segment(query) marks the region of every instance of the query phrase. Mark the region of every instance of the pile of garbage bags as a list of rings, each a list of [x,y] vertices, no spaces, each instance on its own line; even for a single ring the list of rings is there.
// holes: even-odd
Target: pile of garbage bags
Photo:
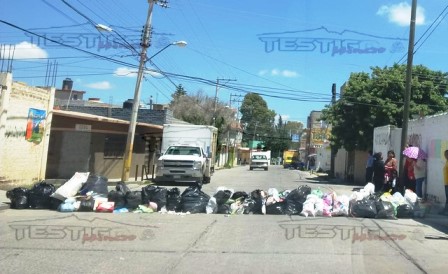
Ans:
[[[374,193],[374,185],[369,183],[361,190],[353,192],[350,196],[329,192],[325,193],[318,189],[312,189],[308,185],[303,185],[291,190],[279,191],[275,188],[270,188],[266,191],[257,189],[249,193],[238,191],[224,187],[218,187],[211,196],[205,193],[198,186],[190,186],[181,193],[180,189],[176,187],[170,189],[163,187],[151,185],[144,186],[139,190],[132,190],[123,182],[118,182],[114,190],[108,191],[106,177],[77,172],[73,177],[57,189],[52,185],[43,181],[36,184],[30,189],[22,188],[16,188],[7,192],[7,197],[11,200],[10,207],[14,209],[25,209],[29,208],[57,210],[61,212],[112,212],[116,213],[133,212],[138,213],[169,212],[220,214],[256,214],[279,215],[301,215],[305,217],[326,216],[347,216],[367,218],[383,218],[388,219],[420,217],[424,217],[424,209],[420,205],[416,194],[407,189],[404,196],[399,193]]]

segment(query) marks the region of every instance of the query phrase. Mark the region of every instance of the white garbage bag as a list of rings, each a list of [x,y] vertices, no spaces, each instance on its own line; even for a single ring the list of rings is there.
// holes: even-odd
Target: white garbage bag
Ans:
[[[63,201],[67,198],[76,196],[76,195],[80,190],[82,186],[87,180],[89,176],[89,172],[76,172],[71,178],[55,191],[55,193],[50,196]]]

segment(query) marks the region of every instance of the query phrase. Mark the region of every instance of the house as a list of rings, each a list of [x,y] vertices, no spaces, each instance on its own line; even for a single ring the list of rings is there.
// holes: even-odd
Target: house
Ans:
[[[104,176],[110,179],[120,179],[123,166],[123,155],[129,126],[130,110],[117,110],[121,118],[110,117],[110,108],[102,105],[88,106],[83,109],[98,109],[107,115],[98,115],[62,109],[54,109],[55,88],[45,87],[32,87],[24,83],[13,81],[12,73],[0,73],[0,183],[8,183],[18,185],[30,185],[38,181],[46,179],[69,179],[76,172],[88,172]],[[160,145],[163,126],[159,124],[151,124],[151,117],[161,123],[169,119],[164,109],[154,113],[142,112],[142,116],[139,115],[133,147],[133,152],[130,175],[130,179],[145,177],[151,173],[151,169],[155,162],[155,153]],[[62,89],[65,93],[67,87]],[[83,108],[78,105],[74,107]]]

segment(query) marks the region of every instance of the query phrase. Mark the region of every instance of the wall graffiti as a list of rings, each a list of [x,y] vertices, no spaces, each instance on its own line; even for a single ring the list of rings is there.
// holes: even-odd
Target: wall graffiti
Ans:
[[[390,140],[390,133],[388,132],[384,133],[380,133],[376,134],[375,133],[374,140],[375,145],[386,145],[390,143],[389,138]]]
[[[435,157],[433,158],[443,159],[444,156],[443,155],[444,151],[448,149],[448,140],[445,140],[435,139],[430,141],[428,149],[428,153],[429,157]]]
[[[19,128],[16,127],[12,128],[8,128],[5,132],[5,137],[8,138],[23,138],[26,134],[26,129],[24,128]]]

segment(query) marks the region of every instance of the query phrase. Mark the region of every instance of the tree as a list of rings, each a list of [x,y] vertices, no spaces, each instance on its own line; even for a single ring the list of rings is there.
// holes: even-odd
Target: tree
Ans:
[[[335,104],[326,106],[322,113],[322,120],[332,125],[332,135],[330,140],[335,148],[343,147],[349,151],[371,149],[373,145],[373,131],[375,127],[389,125],[402,126],[403,114],[403,106],[405,90],[406,66],[395,64],[394,66],[381,68],[372,66],[370,74],[364,72],[352,73],[341,94],[339,99]],[[447,89],[448,85],[448,74],[437,71],[433,71],[421,65],[413,67],[410,112],[410,118],[416,115],[422,116],[435,114],[448,109]]]
[[[261,140],[266,144],[269,137],[274,135],[275,112],[268,109],[267,104],[261,96],[255,93],[248,93],[244,98],[241,106],[240,111],[242,115],[241,122],[244,127],[243,142],[247,143],[253,140]]]
[[[172,111],[175,118],[192,124],[201,125],[214,125],[218,130],[218,151],[221,148],[220,141],[222,139],[223,135],[228,129],[234,117],[234,112],[226,105],[218,101],[216,105],[216,113],[215,110],[215,102],[214,97],[207,96],[202,90],[197,91],[195,95],[188,95],[181,85],[180,85],[173,94],[170,104],[170,110]],[[216,117],[216,121],[214,122],[214,117]]]
[[[183,84],[179,84],[176,88],[176,90],[172,95],[173,100],[171,101],[175,101],[177,100],[183,96],[187,95],[187,93],[184,89],[182,85]]]

